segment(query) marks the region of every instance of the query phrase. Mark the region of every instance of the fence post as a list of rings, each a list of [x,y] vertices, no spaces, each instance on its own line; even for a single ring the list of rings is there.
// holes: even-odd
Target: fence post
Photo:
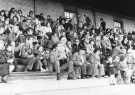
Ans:
[[[36,0],[33,0],[33,5],[34,11],[34,15],[36,15]]]
[[[95,10],[96,9],[92,8],[93,19],[93,23],[96,29],[96,15]]]

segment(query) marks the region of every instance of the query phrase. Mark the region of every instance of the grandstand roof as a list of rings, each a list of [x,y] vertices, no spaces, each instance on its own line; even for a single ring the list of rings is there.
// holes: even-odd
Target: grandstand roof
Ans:
[[[109,11],[116,13],[132,17],[135,17],[135,11],[134,13],[135,9],[135,5],[134,0],[57,0],[55,1],[60,1],[67,4],[68,2],[68,4],[72,4],[84,7],[89,6],[93,7],[97,9],[108,11],[111,12]]]

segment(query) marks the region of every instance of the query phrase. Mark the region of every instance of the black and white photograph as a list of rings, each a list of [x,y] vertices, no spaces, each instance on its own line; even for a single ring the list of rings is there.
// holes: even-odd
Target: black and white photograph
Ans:
[[[135,2],[128,0],[0,0],[0,95],[135,95],[135,26]]]

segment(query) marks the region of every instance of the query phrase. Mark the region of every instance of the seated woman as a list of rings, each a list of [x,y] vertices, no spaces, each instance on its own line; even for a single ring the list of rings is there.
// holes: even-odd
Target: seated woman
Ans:
[[[88,60],[88,61],[90,64],[89,68],[89,72],[88,72],[91,77],[101,77],[105,75],[104,66],[105,65],[101,64],[100,59],[100,50],[96,49],[94,52],[94,54],[90,54]]]

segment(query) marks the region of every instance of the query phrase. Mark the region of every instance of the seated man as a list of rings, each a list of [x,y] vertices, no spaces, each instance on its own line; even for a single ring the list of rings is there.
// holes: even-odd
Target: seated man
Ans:
[[[54,64],[54,67],[56,71],[57,75],[57,80],[60,80],[61,74],[62,73],[66,71],[67,71],[68,66],[67,61],[67,55],[69,51],[69,49],[67,47],[66,43],[67,41],[65,37],[63,37],[58,45],[54,46],[56,45],[54,45],[53,49],[50,54],[50,63]]]
[[[78,78],[82,78],[82,79],[86,77],[86,62],[87,64],[85,53],[83,50],[79,50],[79,52],[75,52],[73,55],[72,59],[73,63],[73,68],[74,66],[73,70],[74,68],[75,75],[78,80]]]
[[[16,67],[18,65],[23,65],[25,68],[24,72],[25,71],[29,71],[30,69],[30,71],[34,69],[34,70],[38,70],[39,72],[41,63],[39,56],[38,58],[38,52],[36,52],[32,53],[32,49],[28,47],[30,46],[29,45],[25,43],[23,45],[19,45],[19,46],[15,48],[15,63]]]

